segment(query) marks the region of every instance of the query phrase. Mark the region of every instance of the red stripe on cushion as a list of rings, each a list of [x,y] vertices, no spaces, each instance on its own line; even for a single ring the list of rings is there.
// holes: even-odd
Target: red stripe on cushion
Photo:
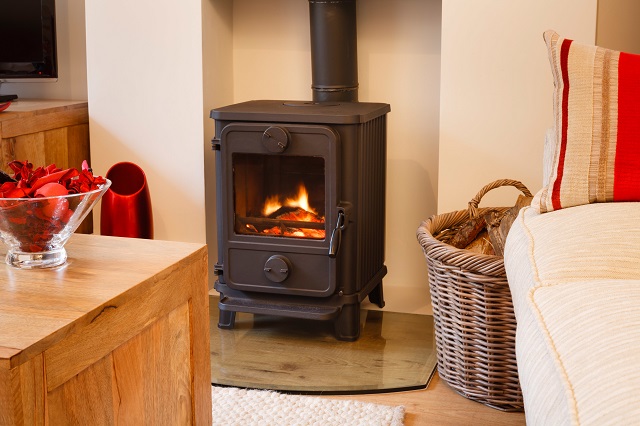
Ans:
[[[566,38],[562,44],[560,54],[560,64],[562,75],[563,84],[562,103],[562,117],[561,142],[557,173],[552,192],[552,198],[551,198],[553,209],[557,210],[561,208],[560,195],[560,191],[564,169],[564,165],[567,141],[568,115],[569,82],[568,69],[568,58],[570,47],[572,40]]]
[[[614,177],[614,201],[640,201],[640,77],[640,55],[620,53],[618,77],[618,129]]]

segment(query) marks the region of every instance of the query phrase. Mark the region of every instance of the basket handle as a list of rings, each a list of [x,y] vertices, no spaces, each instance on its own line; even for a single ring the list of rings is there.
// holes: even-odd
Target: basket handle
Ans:
[[[500,179],[502,180],[497,180],[484,186],[470,202],[469,200],[468,207],[469,217],[473,218],[477,217],[478,213],[478,206],[483,196],[488,192],[493,189],[503,186],[513,186],[520,190],[524,195],[528,197],[532,197],[532,195],[528,188],[522,183],[516,180],[504,179]]]

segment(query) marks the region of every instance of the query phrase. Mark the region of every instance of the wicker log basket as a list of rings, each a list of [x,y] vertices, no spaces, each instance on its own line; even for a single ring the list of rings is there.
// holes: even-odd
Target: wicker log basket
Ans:
[[[504,267],[503,257],[476,253],[454,247],[446,243],[453,235],[455,230],[470,218],[482,215],[491,209],[505,211],[510,207],[494,208],[478,208],[481,198],[492,189],[504,186],[514,186],[527,196],[531,196],[530,191],[520,182],[512,180],[498,180],[484,187],[469,203],[468,209],[434,216],[423,222],[416,233],[427,262],[435,331],[439,376],[461,395],[491,407],[506,411],[523,411],[523,401],[518,376],[515,353],[515,338],[516,324],[512,301]]]

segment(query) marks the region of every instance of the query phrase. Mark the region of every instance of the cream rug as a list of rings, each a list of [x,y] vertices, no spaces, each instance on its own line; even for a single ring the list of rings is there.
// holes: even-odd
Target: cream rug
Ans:
[[[213,425],[236,426],[307,426],[311,425],[326,426],[402,426],[404,422],[404,406],[388,406],[357,401],[337,400],[306,396],[283,394],[272,391],[243,389],[237,388],[212,386],[212,403]]]

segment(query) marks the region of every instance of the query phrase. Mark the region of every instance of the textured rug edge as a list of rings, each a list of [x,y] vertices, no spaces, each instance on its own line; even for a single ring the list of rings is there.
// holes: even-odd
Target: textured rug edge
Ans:
[[[344,426],[348,425],[377,426],[404,426],[405,406],[390,406],[382,404],[352,400],[341,400],[311,396],[285,394],[270,390],[263,390],[222,387],[212,385],[212,407],[213,425],[303,425]]]

